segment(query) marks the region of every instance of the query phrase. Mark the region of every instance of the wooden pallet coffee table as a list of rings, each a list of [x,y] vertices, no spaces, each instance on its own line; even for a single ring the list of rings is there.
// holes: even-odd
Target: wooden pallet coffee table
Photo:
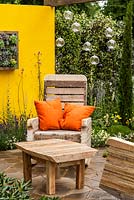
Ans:
[[[41,140],[29,142],[22,142],[16,143],[16,147],[21,150],[22,150],[23,160],[23,170],[25,182],[26,181],[32,180],[32,171],[31,158],[38,160],[43,162],[46,161],[46,165],[47,179],[46,188],[47,194],[55,194],[55,187],[56,171],[57,167],[64,167],[76,165],[76,188],[79,189],[83,188],[84,184],[84,178],[85,162],[85,158],[90,158],[94,156],[97,150],[87,146],[87,145],[74,142],[66,140],[56,139],[50,139],[46,140]]]

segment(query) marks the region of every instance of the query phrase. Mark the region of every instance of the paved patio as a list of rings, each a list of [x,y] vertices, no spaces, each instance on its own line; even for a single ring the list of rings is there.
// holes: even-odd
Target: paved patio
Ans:
[[[74,167],[70,167],[66,169],[61,169],[61,173],[62,177],[56,180],[56,195],[54,196],[60,196],[62,200],[114,200],[118,200],[118,199],[112,196],[103,190],[99,188],[99,184],[103,169],[105,161],[105,158],[102,157],[104,150],[99,150],[96,155],[91,161],[90,165],[88,167],[85,171],[85,184],[84,188],[80,190],[76,190],[75,187],[75,181],[74,179],[75,175],[75,171]],[[19,179],[23,178],[22,166],[22,162],[21,151],[17,150],[13,150],[11,151],[1,151],[0,154],[0,171],[4,171],[9,177],[15,177]],[[38,197],[45,195],[45,169],[44,165],[40,163],[40,164],[35,165],[33,168],[33,180],[32,184],[33,188],[31,192],[32,197],[37,200],[40,198]]]

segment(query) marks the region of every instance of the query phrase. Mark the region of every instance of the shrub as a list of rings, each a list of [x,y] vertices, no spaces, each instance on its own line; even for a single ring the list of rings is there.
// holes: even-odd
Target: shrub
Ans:
[[[17,142],[21,141],[25,141],[26,135],[26,125],[27,117],[24,115],[19,116],[21,117],[16,117],[16,116],[10,113],[10,115],[8,116],[3,115],[3,116],[0,121],[0,150],[7,150],[14,149],[15,147],[14,143]]]
[[[126,126],[122,125],[113,125],[110,127],[108,127],[107,132],[108,132],[110,136],[114,136],[119,137],[123,139],[130,140],[128,141],[133,141],[134,137],[134,134],[132,130]]]

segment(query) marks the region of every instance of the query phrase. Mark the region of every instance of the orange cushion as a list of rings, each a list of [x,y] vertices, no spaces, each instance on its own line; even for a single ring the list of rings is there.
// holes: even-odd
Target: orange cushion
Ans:
[[[40,130],[49,130],[49,129],[53,130],[60,129],[60,127],[59,120],[62,119],[63,115],[62,111],[62,107],[61,103],[60,98],[57,98],[57,99],[50,101],[34,101],[34,102],[36,109],[39,120],[39,126]]]
[[[70,104],[66,103],[68,104],[65,104],[64,108],[63,119],[60,120],[60,125],[62,129],[72,130],[79,131],[80,131],[81,127],[81,123],[82,119],[89,117],[94,112],[95,108],[95,106],[81,106]]]

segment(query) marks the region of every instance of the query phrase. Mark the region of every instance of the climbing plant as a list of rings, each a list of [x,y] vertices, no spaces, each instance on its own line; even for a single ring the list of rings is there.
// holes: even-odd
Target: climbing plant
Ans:
[[[124,26],[122,21],[119,23],[117,23],[109,17],[104,16],[101,12],[97,12],[94,18],[89,18],[84,12],[81,14],[74,14],[72,20],[66,20],[64,16],[64,12],[57,10],[56,13],[56,40],[61,36],[64,40],[65,44],[61,47],[57,46],[56,49],[56,69],[57,73],[83,74],[87,76],[88,82],[88,104],[92,104],[96,101],[98,106],[102,105],[104,111],[111,112],[111,108],[114,109],[117,105],[118,98],[117,97],[117,88],[119,77],[119,68],[121,60],[122,50],[122,35]],[[76,22],[80,24],[80,29],[77,33],[72,30],[72,25]],[[95,64],[91,61],[91,56],[97,56],[99,62]],[[90,43],[90,48],[87,50],[85,50],[84,45],[86,42]],[[113,43],[113,48],[109,47],[109,43],[110,39]],[[109,37],[106,32],[111,30],[111,34]]]

